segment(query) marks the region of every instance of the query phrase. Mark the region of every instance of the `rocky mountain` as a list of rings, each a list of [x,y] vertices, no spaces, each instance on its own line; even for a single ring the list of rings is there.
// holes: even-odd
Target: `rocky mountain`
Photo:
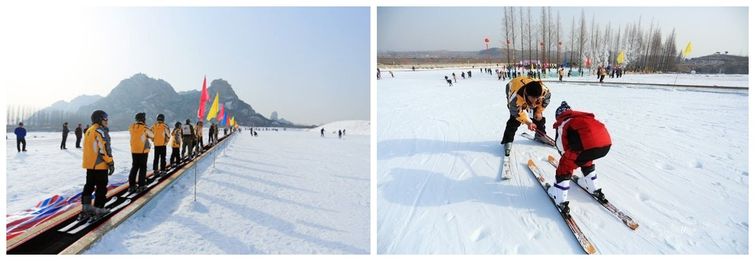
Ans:
[[[90,104],[82,106],[75,112],[58,115],[54,117],[43,117],[45,120],[37,120],[37,126],[28,126],[27,129],[34,130],[57,130],[64,120],[70,124],[89,123],[91,112],[98,109],[106,111],[109,115],[110,127],[113,131],[125,130],[132,123],[137,112],[145,112],[147,116],[147,123],[151,125],[155,120],[157,115],[161,113],[165,115],[166,121],[171,126],[177,121],[185,122],[186,119],[190,119],[193,125],[197,120],[197,114],[200,91],[196,90],[180,92],[176,92],[172,86],[164,80],[151,78],[144,74],[138,73],[127,79],[122,80],[108,95]],[[230,83],[222,79],[217,79],[212,81],[208,89],[210,99],[205,106],[208,112],[216,94],[220,94],[219,103],[224,105],[226,113],[234,116],[239,125],[248,126],[274,126],[295,127],[294,124],[281,125],[266,118],[255,111],[252,107],[237,96]]]

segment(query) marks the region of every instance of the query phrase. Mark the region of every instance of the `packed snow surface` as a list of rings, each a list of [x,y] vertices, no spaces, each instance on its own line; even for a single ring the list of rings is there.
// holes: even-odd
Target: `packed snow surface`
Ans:
[[[378,81],[377,98],[377,161],[377,253],[384,254],[576,254],[583,253],[567,226],[527,168],[527,159],[533,159],[546,173],[548,182],[553,183],[555,169],[546,162],[548,154],[559,155],[555,150],[519,136],[526,128],[520,127],[515,138],[512,155],[513,180],[495,181],[502,154],[501,138],[509,115],[506,105],[505,82],[472,68],[473,78],[459,78],[462,69],[450,70],[405,71]],[[748,248],[748,94],[747,90],[723,93],[708,89],[679,90],[674,88],[562,83],[547,83],[552,93],[551,103],[545,110],[547,133],[553,135],[554,111],[564,99],[575,110],[592,112],[608,127],[613,143],[608,156],[595,161],[599,180],[609,200],[641,224],[635,232],[628,228],[576,186],[572,184],[569,195],[572,213],[582,230],[602,254],[748,254]],[[747,76],[694,75],[680,78],[702,85],[722,85],[747,86]],[[457,74],[457,82],[450,88],[442,77]],[[654,75],[636,77],[652,83]]]
[[[109,232],[85,253],[92,254],[308,254],[316,253],[335,254],[367,254],[370,247],[370,209],[369,136],[328,137],[322,138],[318,133],[291,130],[287,131],[258,131],[259,137],[252,137],[247,130],[235,135],[217,151],[200,162],[196,168],[188,171],[125,222]],[[33,207],[36,202],[53,194],[71,194],[80,192],[84,182],[84,171],[80,168],[81,154],[69,141],[68,151],[57,150],[60,133],[30,133],[28,148],[30,152],[18,154],[15,150],[15,143],[8,142],[8,213]],[[118,174],[112,175],[110,183],[127,178],[131,162],[127,132],[114,132],[112,136]],[[151,152],[147,169],[151,169]]]
[[[370,135],[370,122],[362,120],[353,120],[349,121],[338,121],[326,124],[310,129],[310,131],[316,132],[320,133],[321,129],[324,129],[327,135],[337,135],[338,130],[346,130],[346,134],[351,135]]]

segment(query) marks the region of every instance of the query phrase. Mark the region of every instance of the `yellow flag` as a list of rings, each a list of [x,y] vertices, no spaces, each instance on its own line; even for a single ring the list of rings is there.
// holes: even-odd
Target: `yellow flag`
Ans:
[[[230,126],[234,126],[235,124],[235,116],[233,116],[230,121]]]
[[[690,40],[686,46],[683,52],[683,57],[685,57],[689,56],[689,55],[692,51],[692,45]]]
[[[214,118],[215,118],[218,113],[219,107],[218,109],[219,97],[219,93],[216,92],[216,95],[213,102],[211,107],[208,113],[206,120],[208,121]]]
[[[624,51],[620,51],[619,55],[618,55],[616,60],[618,64],[622,64],[624,62],[625,58],[625,56]]]

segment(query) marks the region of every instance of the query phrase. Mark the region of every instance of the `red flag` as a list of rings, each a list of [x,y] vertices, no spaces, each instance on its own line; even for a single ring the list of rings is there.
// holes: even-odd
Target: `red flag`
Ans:
[[[209,97],[206,84],[206,75],[203,81],[203,83],[202,92],[200,98],[199,104],[199,108],[197,114],[197,116],[200,120],[204,118],[206,112],[205,111],[205,104],[209,101]]]
[[[219,111],[216,117],[216,119],[218,123],[224,120],[225,113],[224,112],[224,107],[222,103]]]

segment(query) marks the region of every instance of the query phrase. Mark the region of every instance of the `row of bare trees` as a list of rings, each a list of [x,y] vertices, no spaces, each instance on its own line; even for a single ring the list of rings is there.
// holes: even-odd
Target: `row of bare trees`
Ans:
[[[508,64],[564,64],[568,66],[594,68],[600,66],[619,66],[631,71],[674,71],[681,58],[681,53],[676,46],[675,29],[663,39],[660,26],[651,20],[648,28],[644,24],[641,16],[636,23],[614,26],[609,22],[601,25],[604,21],[597,21],[594,15],[588,25],[583,9],[579,18],[572,17],[570,30],[567,35],[563,35],[561,17],[558,11],[554,15],[550,7],[504,7],[504,15],[502,19],[503,37],[502,46],[504,61]],[[540,12],[540,21],[533,22],[533,9]],[[620,52],[624,52],[624,59],[622,63],[616,62]]]
[[[26,105],[7,105],[7,117],[6,130],[11,130],[16,127],[19,122],[23,122],[27,129],[55,129],[62,126],[63,122],[71,121],[82,117],[77,117],[76,113],[59,110],[40,110],[34,106]]]

